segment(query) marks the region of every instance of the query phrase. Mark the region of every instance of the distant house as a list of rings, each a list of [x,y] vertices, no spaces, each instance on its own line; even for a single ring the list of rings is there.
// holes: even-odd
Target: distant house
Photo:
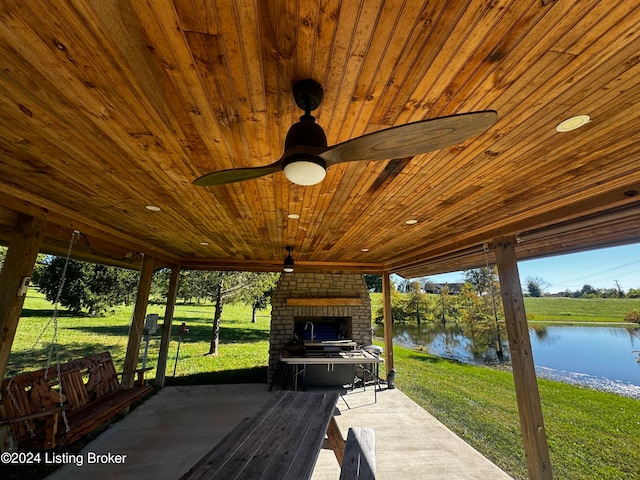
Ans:
[[[454,294],[459,294],[461,291],[464,283],[436,283],[430,282],[424,285],[424,289],[425,293],[439,294],[445,286],[449,288],[449,293]]]

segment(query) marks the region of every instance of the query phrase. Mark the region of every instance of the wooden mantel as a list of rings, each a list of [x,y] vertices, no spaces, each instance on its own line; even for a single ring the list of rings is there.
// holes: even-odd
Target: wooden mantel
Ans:
[[[290,298],[286,299],[286,305],[289,306],[358,306],[363,304],[363,299],[359,297],[330,297],[328,298]]]

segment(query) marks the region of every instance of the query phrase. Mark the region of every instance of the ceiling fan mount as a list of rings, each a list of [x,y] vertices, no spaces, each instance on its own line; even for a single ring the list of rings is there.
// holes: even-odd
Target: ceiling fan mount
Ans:
[[[304,111],[306,115],[309,115],[311,111],[316,110],[320,105],[323,99],[324,93],[322,86],[314,80],[310,79],[304,79],[293,84],[292,89],[295,102],[300,109]]]
[[[497,112],[490,110],[467,113],[425,120],[389,128],[354,138],[333,146],[328,146],[325,132],[310,113],[320,107],[324,94],[322,86],[314,80],[306,79],[295,82],[291,88],[296,105],[305,112],[290,128],[285,139],[285,151],[279,159],[270,165],[255,167],[234,168],[220,171],[211,172],[196,179],[193,184],[199,186],[210,186],[233,183],[253,179],[283,171],[289,180],[300,185],[315,185],[325,178],[327,168],[340,163],[355,161],[371,161],[410,157],[455,145],[487,130],[497,119]]]

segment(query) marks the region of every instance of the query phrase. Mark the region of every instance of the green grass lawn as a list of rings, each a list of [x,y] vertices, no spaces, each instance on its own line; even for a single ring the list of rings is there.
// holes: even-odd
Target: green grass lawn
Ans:
[[[398,347],[394,349],[395,366],[398,373],[396,386],[466,441],[515,478],[527,478],[512,373],[465,364]],[[561,479],[639,479],[640,473],[640,401],[541,379],[539,386],[554,478]]]
[[[256,324],[251,323],[251,308],[244,305],[229,304],[224,307],[221,324],[219,352],[217,356],[207,355],[211,338],[214,309],[213,305],[185,305],[177,304],[174,315],[172,341],[170,345],[167,369],[167,381],[177,383],[209,382],[220,383],[257,381],[266,383],[266,367],[268,360],[268,347],[270,316],[270,310],[259,311]],[[56,331],[52,317],[52,306],[44,297],[32,288],[27,297],[12,349],[6,375],[10,376],[20,372],[44,368],[47,363],[54,332],[57,336],[59,357],[62,362],[104,351],[110,351],[117,369],[121,368],[124,361],[133,307],[117,307],[112,314],[103,317],[73,316],[63,310],[59,312]],[[156,367],[161,335],[159,330],[150,336],[147,366]],[[177,337],[181,322],[186,322],[189,332],[182,339],[176,371],[176,378],[172,379],[177,351]],[[150,304],[147,313],[159,313],[159,325],[163,323],[164,305]],[[140,352],[140,365],[144,349],[144,342]],[[155,370],[146,375],[151,378],[155,377]]]

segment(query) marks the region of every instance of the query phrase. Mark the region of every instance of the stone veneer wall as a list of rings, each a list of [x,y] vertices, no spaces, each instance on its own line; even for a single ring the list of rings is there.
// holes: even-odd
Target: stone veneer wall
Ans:
[[[294,318],[299,317],[351,317],[352,323],[352,339],[360,345],[370,345],[372,341],[372,321],[370,296],[362,275],[356,274],[310,273],[294,273],[288,274],[282,273],[271,299],[272,310],[270,336],[269,383],[279,358],[281,349],[292,339],[294,328]],[[288,306],[285,301],[289,298],[356,298],[362,298],[362,305],[312,306]]]

